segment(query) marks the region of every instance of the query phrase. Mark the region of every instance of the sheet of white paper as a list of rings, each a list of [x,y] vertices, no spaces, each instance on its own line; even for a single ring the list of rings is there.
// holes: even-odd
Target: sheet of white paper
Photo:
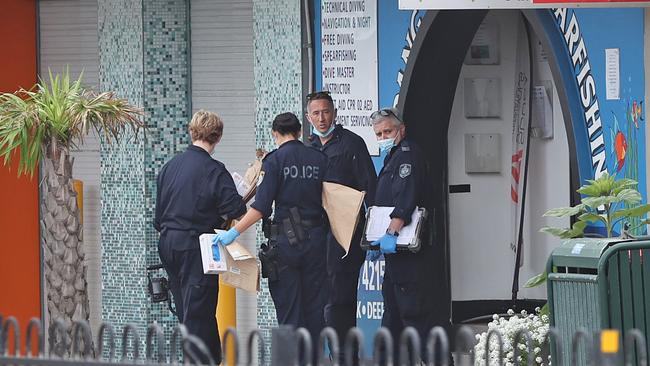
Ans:
[[[615,48],[605,49],[606,61],[606,100],[616,100],[620,99],[620,78],[619,55],[619,49]]]
[[[532,117],[531,130],[532,136],[538,138],[552,138],[553,134],[553,122],[552,107],[550,103],[550,97],[545,86],[541,85],[532,87],[533,99]]]
[[[236,187],[237,191],[240,196],[244,197],[249,190],[250,186],[242,176],[236,172],[234,172],[231,174]]]
[[[390,214],[394,209],[394,207],[383,207],[373,206],[370,211],[370,215],[367,226],[366,235],[366,240],[371,241],[377,240],[385,234],[391,220]],[[416,234],[417,223],[419,222],[421,214],[417,208],[413,213],[410,224],[404,227],[400,230],[400,234],[397,239],[397,244],[404,245],[411,243]]]

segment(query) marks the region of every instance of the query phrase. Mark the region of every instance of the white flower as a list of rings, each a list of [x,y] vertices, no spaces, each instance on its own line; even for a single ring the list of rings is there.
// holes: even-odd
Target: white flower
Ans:
[[[516,314],[511,308],[507,311],[508,317],[501,317],[497,314],[493,315],[492,320],[488,325],[488,331],[476,336],[477,343],[475,347],[475,355],[476,361],[475,365],[486,366],[498,363],[499,358],[498,341],[496,336],[492,336],[486,350],[487,337],[487,333],[495,331],[499,333],[503,341],[503,345],[504,365],[519,366],[527,359],[526,354],[529,352],[536,357],[534,365],[538,366],[542,364],[543,359],[541,356],[543,348],[545,344],[545,337],[549,329],[548,316],[544,315],[540,316],[538,308],[534,314],[529,314],[525,311]],[[516,345],[514,339],[517,333],[524,330],[529,332],[532,341],[530,351],[527,347],[525,340],[522,338]],[[515,346],[523,354],[518,357],[519,361],[515,363],[514,350]],[[487,356],[488,363],[484,362]]]

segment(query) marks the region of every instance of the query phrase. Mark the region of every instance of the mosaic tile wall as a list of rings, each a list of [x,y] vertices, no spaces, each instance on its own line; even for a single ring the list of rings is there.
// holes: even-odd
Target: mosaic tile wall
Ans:
[[[145,148],[145,241],[147,248],[147,265],[160,263],[157,247],[159,235],[153,226],[156,198],[156,178],[161,167],[177,153],[184,150],[190,142],[186,126],[190,115],[188,102],[189,84],[187,58],[188,47],[187,0],[143,0],[144,45],[144,104],[149,128]],[[149,323],[155,322],[162,326],[166,334],[166,340],[170,339],[173,327],[178,323],[174,315],[169,311],[166,303],[152,304],[149,316]]]
[[[275,147],[270,131],[272,119],[279,113],[289,111],[301,115],[301,44],[300,21],[300,1],[253,0],[254,30],[254,65],[256,96],[256,121],[255,125],[257,146],[270,151]],[[262,280],[262,290],[258,296],[258,326],[265,334],[266,339],[270,339],[269,329],[277,324],[274,307],[268,289],[267,281]],[[263,237],[258,229],[258,242],[262,243]]]
[[[187,62],[188,44],[186,0],[99,0],[100,79],[102,90],[113,90],[145,109],[147,126],[146,139],[129,137],[118,146],[110,147],[102,143],[102,243],[103,319],[116,325],[121,325],[127,322],[135,323],[143,332],[146,325],[155,321],[167,328],[176,323],[164,305],[151,305],[146,292],[146,265],[158,263],[156,243],[159,236],[152,227],[153,210],[155,203],[155,178],[161,166],[189,142],[185,127],[190,115],[188,101],[188,67]],[[299,114],[301,110],[300,7],[299,2],[278,2],[271,0],[253,0],[254,7],[256,114],[256,146],[270,150],[275,147],[269,131],[272,118],[278,113],[289,111]],[[266,283],[262,283],[263,290],[258,297],[258,326],[265,331],[276,325],[275,312]],[[257,241],[261,243],[261,232]]]
[[[144,186],[145,172],[145,144],[140,133],[137,138],[126,134],[119,145],[109,146],[103,140],[101,144],[101,197],[102,201],[101,218],[102,270],[102,319],[118,327],[128,322],[137,325],[141,331],[146,324],[150,305],[145,291],[146,279],[142,274],[146,263],[145,233],[146,229]],[[136,35],[142,34],[142,20],[141,3],[130,0],[99,0],[98,7],[100,66],[100,89],[113,90],[137,106],[144,106],[143,75],[143,40]]]
[[[168,311],[166,303],[152,305],[146,291],[146,266],[159,263],[157,248],[158,234],[153,227],[157,173],[164,163],[190,143],[186,128],[189,116],[187,51],[188,47],[187,16],[187,0],[160,0],[126,1],[104,0],[100,2],[100,72],[103,89],[112,89],[144,108],[147,127],[145,139],[141,133],[137,141],[132,140],[116,149],[106,149],[102,145],[102,232],[103,319],[114,324],[135,323],[143,333],[148,324],[155,322],[162,326],[169,337],[177,319]],[[113,226],[109,223],[127,221],[128,225]]]

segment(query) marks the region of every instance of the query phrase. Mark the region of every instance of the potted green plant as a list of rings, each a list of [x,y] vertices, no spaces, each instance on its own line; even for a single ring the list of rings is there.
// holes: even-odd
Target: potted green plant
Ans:
[[[70,155],[70,149],[83,141],[83,137],[93,128],[108,143],[115,142],[128,128],[136,133],[144,126],[140,119],[142,110],[111,92],[97,93],[82,86],[82,76],[72,82],[67,71],[54,77],[50,71],[48,82],[41,80],[30,90],[21,89],[13,93],[0,94],[0,154],[6,166],[14,156],[19,159],[17,174],[33,175],[37,167],[41,166],[40,191],[40,220],[47,307],[50,324],[58,318],[69,326],[73,320],[89,320],[89,308],[80,213],[73,184],[73,160]]]
[[[585,228],[590,224],[600,223],[605,227],[606,237],[613,237],[615,226],[620,225],[621,229],[620,235],[626,235],[626,232],[631,232],[650,222],[645,216],[650,210],[650,204],[639,204],[642,200],[642,196],[636,188],[639,182],[627,178],[618,180],[606,173],[597,179],[589,181],[576,191],[582,195],[581,203],[574,206],[550,209],[543,216],[548,217],[570,217],[575,216],[576,220],[570,228],[544,227],[540,230],[563,239],[568,239],[583,236]],[[536,287],[546,282],[546,272],[542,272],[528,280],[524,287]]]
[[[569,228],[545,227],[540,231],[565,239],[579,237],[584,235],[584,231],[589,224],[599,223],[604,227],[605,235],[611,238],[615,233],[614,228],[630,226],[626,229],[621,229],[621,234],[625,236],[627,231],[632,231],[650,222],[643,217],[650,211],[650,204],[639,204],[643,198],[636,188],[638,183],[631,179],[623,179],[617,180],[607,173],[597,179],[588,181],[578,191],[582,196],[581,203],[574,206],[550,209],[543,216],[552,217],[570,217],[575,216],[575,221]],[[533,352],[534,364],[544,364],[546,360],[544,355],[549,353],[544,351],[544,338],[549,326],[549,317],[548,304],[533,314],[508,312],[508,317],[502,317],[495,314],[488,327],[501,333],[505,339],[505,349],[506,363],[518,365],[526,364],[524,355],[521,359],[514,360],[514,347],[519,346],[514,344],[514,338],[517,331],[526,330],[532,333],[534,344]],[[477,337],[478,341],[475,350],[477,357],[477,364],[486,364],[483,360],[487,358],[496,362],[497,357],[495,344],[491,344],[488,350],[487,343],[487,331]],[[528,280],[524,287],[535,287],[544,284],[547,278],[547,273],[543,272]]]

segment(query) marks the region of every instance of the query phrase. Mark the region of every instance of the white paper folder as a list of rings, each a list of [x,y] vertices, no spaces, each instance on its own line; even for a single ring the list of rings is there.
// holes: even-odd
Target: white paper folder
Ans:
[[[391,219],[390,215],[394,209],[394,207],[373,206],[368,210],[366,224],[364,231],[366,239],[362,241],[362,247],[368,249],[371,243],[381,238],[386,232],[389,226]],[[402,228],[397,239],[397,243],[398,249],[407,249],[415,252],[419,250],[421,243],[420,237],[423,225],[426,220],[427,212],[424,208],[416,208],[412,214],[410,223]]]

